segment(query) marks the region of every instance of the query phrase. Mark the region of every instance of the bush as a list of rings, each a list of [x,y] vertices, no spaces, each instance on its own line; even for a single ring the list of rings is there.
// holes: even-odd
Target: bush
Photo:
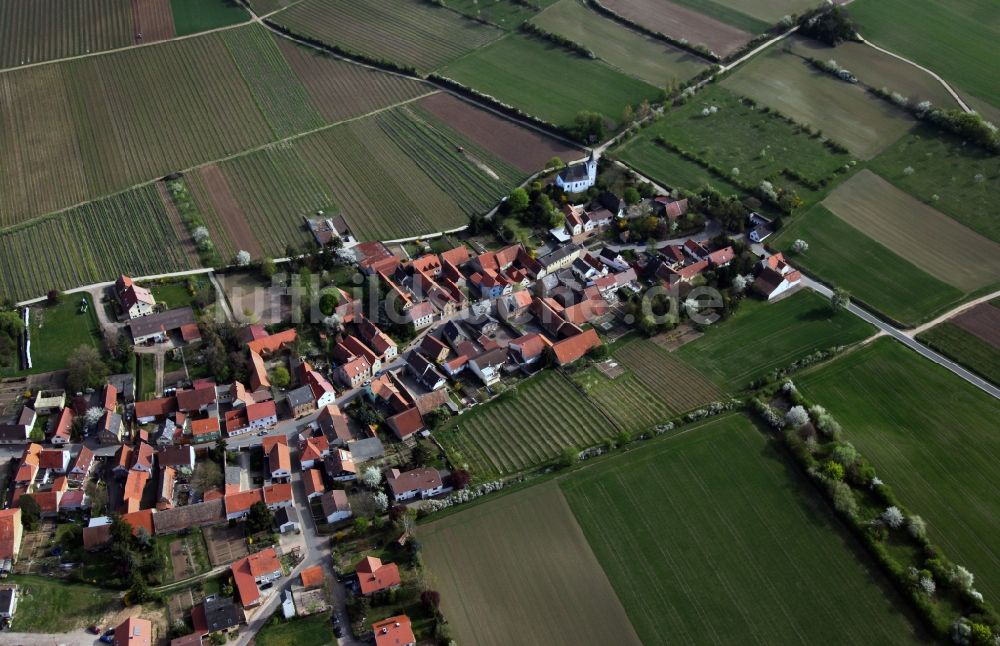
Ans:
[[[905,520],[904,516],[898,507],[891,506],[884,510],[880,517],[883,523],[892,529],[896,529],[902,526]]]
[[[799,405],[791,408],[785,415],[785,421],[790,427],[797,428],[805,424],[809,421],[809,415],[803,406]]]
[[[838,481],[843,480],[845,473],[844,467],[838,463],[832,460],[826,462],[823,466],[823,473],[828,479]]]

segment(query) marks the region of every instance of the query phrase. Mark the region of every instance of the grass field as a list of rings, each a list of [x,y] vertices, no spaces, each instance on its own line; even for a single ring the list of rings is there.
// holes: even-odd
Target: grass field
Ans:
[[[1000,106],[1000,80],[995,73],[994,56],[997,42],[1000,37],[1000,15],[993,0],[955,0],[945,3],[928,0],[861,0],[850,5],[850,13],[857,24],[861,35],[875,43],[933,70],[958,87],[996,106]]]
[[[873,308],[905,324],[914,324],[958,302],[964,293],[919,268],[834,215],[821,204],[817,204],[785,226],[776,237],[768,240],[769,244],[785,252],[796,263],[826,281],[846,289],[856,298]],[[808,253],[796,255],[790,252],[795,239],[804,239],[809,245]]]
[[[518,33],[509,35],[443,68],[441,74],[557,125],[570,125],[578,112],[584,110],[599,112],[612,121],[620,121],[624,105],[637,105],[643,101],[656,99],[661,91],[651,85],[626,76],[600,61],[592,60],[571,53],[546,41]]]
[[[900,138],[914,125],[915,121],[908,113],[870,94],[860,86],[847,83],[815,69],[807,61],[776,47],[744,64],[722,82],[723,87],[746,96],[787,116],[799,123],[807,124],[848,149],[854,155],[862,159],[869,159]]]
[[[631,371],[627,371],[611,380],[595,367],[589,367],[572,375],[572,380],[584,390],[588,399],[613,419],[624,430],[630,433],[639,433],[647,431],[656,425],[670,420],[675,414],[660,396],[647,388]]]
[[[743,13],[759,20],[770,26],[779,22],[785,15],[801,14],[818,6],[811,0],[684,0],[681,2],[696,8],[704,6],[702,10],[711,15],[713,5],[720,5]]]
[[[535,14],[535,10],[513,0],[445,0],[443,6],[468,16],[488,21],[505,29],[515,29],[520,24]],[[552,3],[554,0],[543,0],[539,2],[533,2],[532,4],[544,6]]]
[[[827,300],[811,291],[802,291],[777,302],[770,303],[748,298],[730,319],[709,328],[703,336],[680,347],[673,353],[727,390],[740,390],[753,380],[776,368],[783,368],[815,351],[857,342],[872,335],[873,327],[846,311],[831,312]]]
[[[1000,276],[1000,244],[973,231],[899,189],[866,168],[838,187],[823,201],[823,205],[835,215],[920,268],[958,289],[969,292],[997,283]],[[954,262],[941,262],[942,258],[954,259]]]
[[[321,613],[310,617],[293,619],[265,625],[256,635],[255,642],[258,646],[296,646],[300,644],[329,644],[337,642],[326,613]]]
[[[401,65],[411,65],[423,72],[431,71],[499,37],[504,32],[429,3],[406,0],[305,0],[275,15],[273,19],[293,31],[377,59],[385,59]]]
[[[624,610],[558,487],[551,482],[503,497],[419,527],[419,533],[430,586],[441,592],[442,610],[460,643],[484,646],[571,644],[618,644],[624,646],[638,646],[640,642]]]
[[[617,151],[622,160],[631,166],[641,169],[654,180],[670,188],[679,188],[698,193],[702,188],[709,187],[715,189],[723,195],[738,195],[744,191],[730,182],[711,173],[701,166],[658,144],[650,138],[637,137],[629,140]]]
[[[707,66],[704,59],[632,30],[589,9],[582,0],[561,0],[533,17],[532,22],[541,28],[569,39],[588,48],[604,61],[623,72],[658,87],[664,87],[668,82],[680,83],[703,71]]]
[[[16,631],[54,633],[80,630],[102,617],[119,602],[120,593],[106,590],[93,586],[62,581],[39,576],[22,576],[9,576],[5,583],[14,583],[20,586],[16,618],[14,624]]]
[[[917,642],[914,627],[899,610],[904,602],[892,593],[828,509],[785,458],[745,417],[734,415],[716,419],[682,434],[649,444],[574,473],[561,480],[562,491],[644,644],[686,643],[777,643],[896,644]]]
[[[976,575],[975,586],[988,600],[1000,596],[1000,501],[995,494],[994,468],[1000,456],[1000,442],[995,421],[1000,415],[1000,402],[892,340],[883,339],[795,380],[802,392],[834,414],[844,429],[845,438],[873,463],[880,478],[890,485],[904,504],[927,521],[930,539],[952,560],[969,568]]]
[[[1000,158],[929,127],[922,125],[870,162],[871,169],[898,187],[993,241],[1000,243],[1000,220],[996,219],[995,197],[1000,191]],[[906,168],[912,168],[912,175],[905,172]]]
[[[513,473],[552,460],[568,447],[582,448],[598,444],[603,439],[613,436],[618,431],[556,371],[544,371],[518,386],[507,395],[469,411],[454,419],[434,435],[448,450],[453,463],[467,464],[477,478],[484,479],[494,475]]]
[[[234,24],[248,20],[249,16],[236,0],[170,0],[177,37]]]
[[[89,295],[76,294],[63,296],[61,302],[54,306],[40,306],[31,308],[29,318],[33,369],[26,371],[17,370],[17,363],[8,368],[0,368],[0,375],[7,376],[47,372],[65,368],[67,357],[73,350],[82,345],[91,345],[99,350],[103,348],[102,337],[92,300]],[[79,310],[81,299],[86,299],[88,306],[87,312],[82,314]]]
[[[948,320],[918,335],[917,339],[935,350],[968,368],[995,384],[1000,384],[1000,349]]]
[[[5,68],[132,45],[134,36],[130,0],[4,0],[0,5],[0,67]]]
[[[676,413],[683,413],[720,398],[721,392],[699,372],[656,344],[643,339],[635,339],[615,349],[613,356],[625,366],[658,398],[662,400]]]

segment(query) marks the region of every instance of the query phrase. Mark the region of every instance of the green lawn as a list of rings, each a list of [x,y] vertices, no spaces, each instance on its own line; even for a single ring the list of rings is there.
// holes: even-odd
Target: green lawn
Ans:
[[[176,35],[183,36],[242,22],[248,20],[249,16],[236,0],[170,0]]]
[[[590,545],[612,583],[643,643],[786,644],[901,644],[918,642],[917,630],[901,609],[905,602],[892,592],[856,542],[842,530],[827,506],[776,447],[742,415],[718,418],[683,434],[649,444],[574,473],[560,483]]]
[[[13,625],[15,631],[55,633],[78,630],[98,620],[107,612],[115,608],[119,601],[120,593],[106,590],[93,586],[37,576],[9,576],[5,582],[21,586],[17,611]]]
[[[441,74],[550,122],[563,126],[571,125],[576,114],[582,110],[596,111],[615,122],[620,121],[624,105],[637,105],[644,100],[654,101],[661,93],[657,88],[627,76],[600,61],[588,59],[571,53],[544,40],[515,33],[507,36],[460,59],[443,68]]]
[[[255,639],[257,646],[297,646],[303,644],[332,644],[336,642],[327,613],[321,613],[305,618],[297,618],[287,621],[277,621],[273,620],[258,632]]]
[[[87,295],[63,295],[60,303],[54,306],[40,306],[31,308],[30,318],[31,352],[33,366],[30,371],[20,371],[16,369],[18,359],[15,353],[12,365],[0,369],[0,375],[6,376],[46,372],[65,368],[66,360],[73,349],[83,345],[90,345],[103,350],[103,340],[91,297]],[[82,298],[87,300],[87,312],[82,314],[79,310]]]
[[[787,253],[796,239],[802,239],[810,245],[807,253],[789,256],[791,260],[824,280],[846,289],[867,305],[905,324],[913,324],[947,308],[962,298],[962,292],[927,273],[834,215],[822,205],[816,205],[798,217],[767,243]]]
[[[992,345],[952,323],[946,321],[924,332],[917,337],[919,341],[979,374],[995,384],[1000,384],[1000,350]]]
[[[870,325],[846,311],[832,312],[826,299],[808,289],[773,303],[747,298],[733,317],[709,328],[703,336],[679,348],[675,354],[727,390],[743,389],[753,380],[766,374],[773,369],[785,367],[815,351],[854,343],[869,337],[874,331]]]
[[[153,355],[142,353],[135,354],[136,398],[140,400],[150,399],[146,395],[152,395],[155,389],[156,378],[155,377],[155,360]]]
[[[194,308],[194,297],[190,292],[187,279],[184,281],[159,283],[150,285],[150,288],[157,303],[162,303],[169,309],[175,309],[187,306]],[[192,281],[196,289],[201,289],[210,284],[209,279],[196,277],[188,280]]]
[[[723,195],[739,195],[743,193],[742,189],[728,181],[713,174],[701,166],[658,144],[650,138],[636,137],[628,141],[618,150],[618,154],[625,163],[640,169],[653,179],[671,189],[678,188],[693,192],[697,192],[706,187],[713,188]]]
[[[880,478],[890,485],[904,504],[927,521],[931,540],[952,560],[969,568],[976,575],[975,586],[990,601],[1000,596],[1000,498],[996,496],[995,467],[1000,457],[1000,439],[995,425],[1000,416],[1000,402],[892,340],[882,339],[795,380],[802,392],[834,414],[844,429],[845,438],[872,462]]]

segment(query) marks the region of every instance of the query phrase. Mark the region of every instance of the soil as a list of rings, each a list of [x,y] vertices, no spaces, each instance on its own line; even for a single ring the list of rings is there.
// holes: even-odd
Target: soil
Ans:
[[[199,259],[195,245],[186,228],[164,182],[158,182],[156,185],[158,193],[168,215],[171,225],[175,232],[181,248],[187,257],[189,261],[190,266],[195,267],[199,266]]]
[[[209,193],[212,205],[222,224],[236,248],[242,250],[248,251],[254,259],[262,257],[262,250],[256,238],[250,228],[246,218],[225,177],[217,166],[213,164],[203,168],[198,171]]]
[[[982,303],[954,317],[951,322],[967,332],[981,339],[996,348],[1000,349],[1000,309],[988,303]]]
[[[721,22],[691,9],[663,0],[606,0],[603,4],[613,11],[626,18],[647,28],[679,40],[684,39],[694,45],[703,44],[717,54],[724,57],[734,52],[753,38],[752,34]]]
[[[136,44],[153,42],[170,39],[175,36],[175,31],[170,0],[131,0],[131,5],[135,32],[134,36]]]

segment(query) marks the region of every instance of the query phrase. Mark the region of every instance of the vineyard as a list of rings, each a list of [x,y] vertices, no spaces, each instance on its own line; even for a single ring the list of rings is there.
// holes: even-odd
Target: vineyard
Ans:
[[[454,464],[467,464],[478,478],[516,472],[554,459],[566,448],[592,446],[617,432],[590,403],[586,401],[568,381],[555,371],[544,371],[493,402],[466,412],[434,435],[445,445]]]
[[[720,395],[719,390],[695,369],[675,358],[667,351],[651,342],[642,339],[629,342],[614,352],[614,357],[630,370],[653,393],[668,404],[675,412],[684,412],[718,399]]]
[[[431,71],[499,37],[502,32],[430,3],[411,0],[305,0],[274,16],[274,20],[294,32],[376,59],[387,60],[399,65],[411,65],[421,71]]]
[[[666,405],[662,398],[650,390],[628,370],[611,380],[598,369],[591,367],[576,373],[572,377],[573,381],[584,390],[588,398],[610,416],[625,430],[631,433],[646,431],[658,424],[670,420],[677,412]]]
[[[132,45],[134,34],[130,0],[3,0],[0,4],[0,67],[4,68],[45,61]]]
[[[151,185],[82,206],[62,214],[0,232],[0,274],[5,278],[0,283],[0,298],[26,299],[43,295],[50,289],[62,289],[95,282],[112,280],[122,272],[139,275],[186,270],[195,266],[177,236],[155,186]]]

